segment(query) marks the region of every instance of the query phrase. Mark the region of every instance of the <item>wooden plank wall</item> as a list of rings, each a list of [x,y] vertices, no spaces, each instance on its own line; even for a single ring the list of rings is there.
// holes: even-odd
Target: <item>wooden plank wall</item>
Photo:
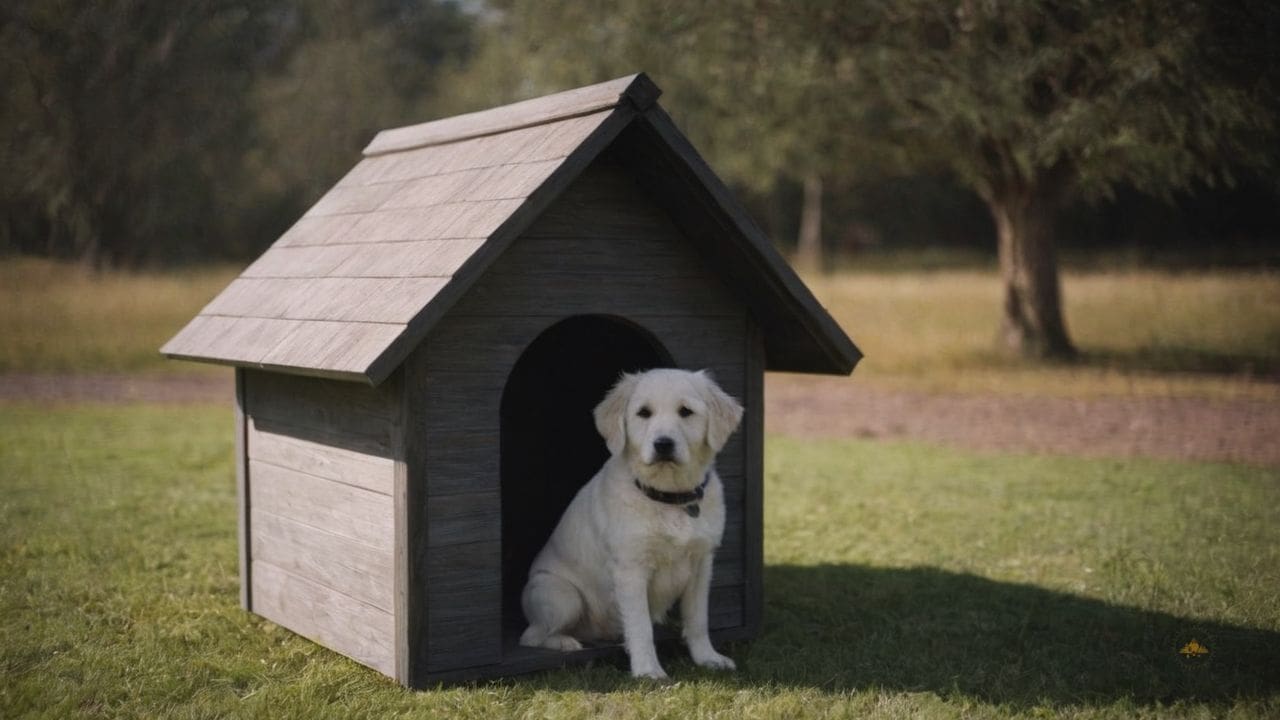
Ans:
[[[395,673],[394,564],[393,492],[395,463],[392,450],[399,402],[398,383],[389,382],[378,390],[353,383],[243,370],[243,398],[246,418],[248,555],[252,611],[383,673]]]
[[[506,251],[430,335],[409,361],[407,396],[422,406],[410,414],[408,432],[424,439],[427,529],[426,672],[435,673],[502,662],[501,582],[500,403],[505,381],[521,353],[544,329],[569,316],[584,314],[614,315],[634,321],[658,338],[681,367],[710,369],[726,391],[741,399],[748,393],[745,363],[749,321],[745,308],[706,267],[670,219],[641,193],[622,167],[602,158],[579,178],[559,201]],[[738,432],[720,455],[718,468],[725,482],[729,517],[713,580],[712,628],[739,628],[744,625],[745,571],[744,507],[746,458],[742,432]]]

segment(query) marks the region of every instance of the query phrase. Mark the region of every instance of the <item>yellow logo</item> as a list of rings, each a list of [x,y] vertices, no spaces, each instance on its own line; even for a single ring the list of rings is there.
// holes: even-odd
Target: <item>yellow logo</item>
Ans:
[[[1204,646],[1194,639],[1193,639],[1182,648],[1181,647],[1180,653],[1187,657],[1192,657],[1210,654],[1208,648]]]

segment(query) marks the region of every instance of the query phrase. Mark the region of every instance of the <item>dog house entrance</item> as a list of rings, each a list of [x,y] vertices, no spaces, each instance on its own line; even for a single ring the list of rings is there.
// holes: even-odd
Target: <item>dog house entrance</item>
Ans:
[[[501,402],[501,462],[503,637],[505,647],[513,646],[526,625],[519,602],[529,567],[577,491],[592,477],[609,456],[603,440],[596,431],[592,411],[622,373],[673,366],[672,357],[647,330],[620,318],[601,316],[577,316],[562,321],[545,330],[529,345],[516,363],[505,386]]]

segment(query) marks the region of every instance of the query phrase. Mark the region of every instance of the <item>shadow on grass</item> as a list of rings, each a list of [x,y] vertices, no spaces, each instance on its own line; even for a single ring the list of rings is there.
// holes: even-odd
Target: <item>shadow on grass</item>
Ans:
[[[1068,594],[933,569],[880,569],[842,565],[769,567],[765,571],[766,611],[763,633],[749,647],[734,649],[746,666],[735,682],[750,686],[763,681],[837,691],[876,688],[958,695],[1014,706],[1094,704],[1128,699],[1141,704],[1183,701],[1221,702],[1271,696],[1280,691],[1280,633],[1203,621],[1114,605]],[[1179,652],[1193,639],[1209,650],[1207,654],[1188,657]]]

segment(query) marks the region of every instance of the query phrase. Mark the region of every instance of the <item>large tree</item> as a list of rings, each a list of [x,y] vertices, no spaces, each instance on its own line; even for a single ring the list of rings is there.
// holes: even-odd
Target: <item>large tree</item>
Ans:
[[[1075,352],[1063,320],[1055,242],[1055,215],[1067,199],[1106,197],[1121,185],[1162,195],[1200,183],[1230,182],[1232,173],[1274,165],[1278,13],[1266,0],[1232,0],[1210,3],[1187,0],[866,0],[858,2],[727,0],[713,5],[670,1],[573,3],[564,0],[495,0],[499,13],[485,57],[498,60],[478,64],[505,94],[527,94],[647,68],[671,95],[671,105],[698,144],[733,181],[763,189],[785,176],[807,188],[802,236],[811,265],[819,229],[822,180],[900,173],[947,173],[983,198],[994,221],[1004,293],[1000,338],[1008,348],[1033,356],[1068,356]]]
[[[1069,356],[1075,352],[1064,323],[1054,237],[1055,215],[1067,199],[1107,197],[1120,184],[1163,196],[1196,183],[1231,182],[1232,173],[1274,165],[1277,15],[1270,2],[1201,3],[1188,0],[1018,0],[964,0],[949,3],[921,0],[802,6],[764,0],[754,6],[759,16],[773,18],[794,47],[820,45],[823,70],[811,79],[823,104],[803,110],[851,119],[850,131],[864,134],[851,147],[832,136],[833,155],[853,164],[869,139],[881,146],[877,156],[913,170],[943,169],[983,197],[994,220],[1004,292],[1000,338],[1008,348],[1033,356]]]

